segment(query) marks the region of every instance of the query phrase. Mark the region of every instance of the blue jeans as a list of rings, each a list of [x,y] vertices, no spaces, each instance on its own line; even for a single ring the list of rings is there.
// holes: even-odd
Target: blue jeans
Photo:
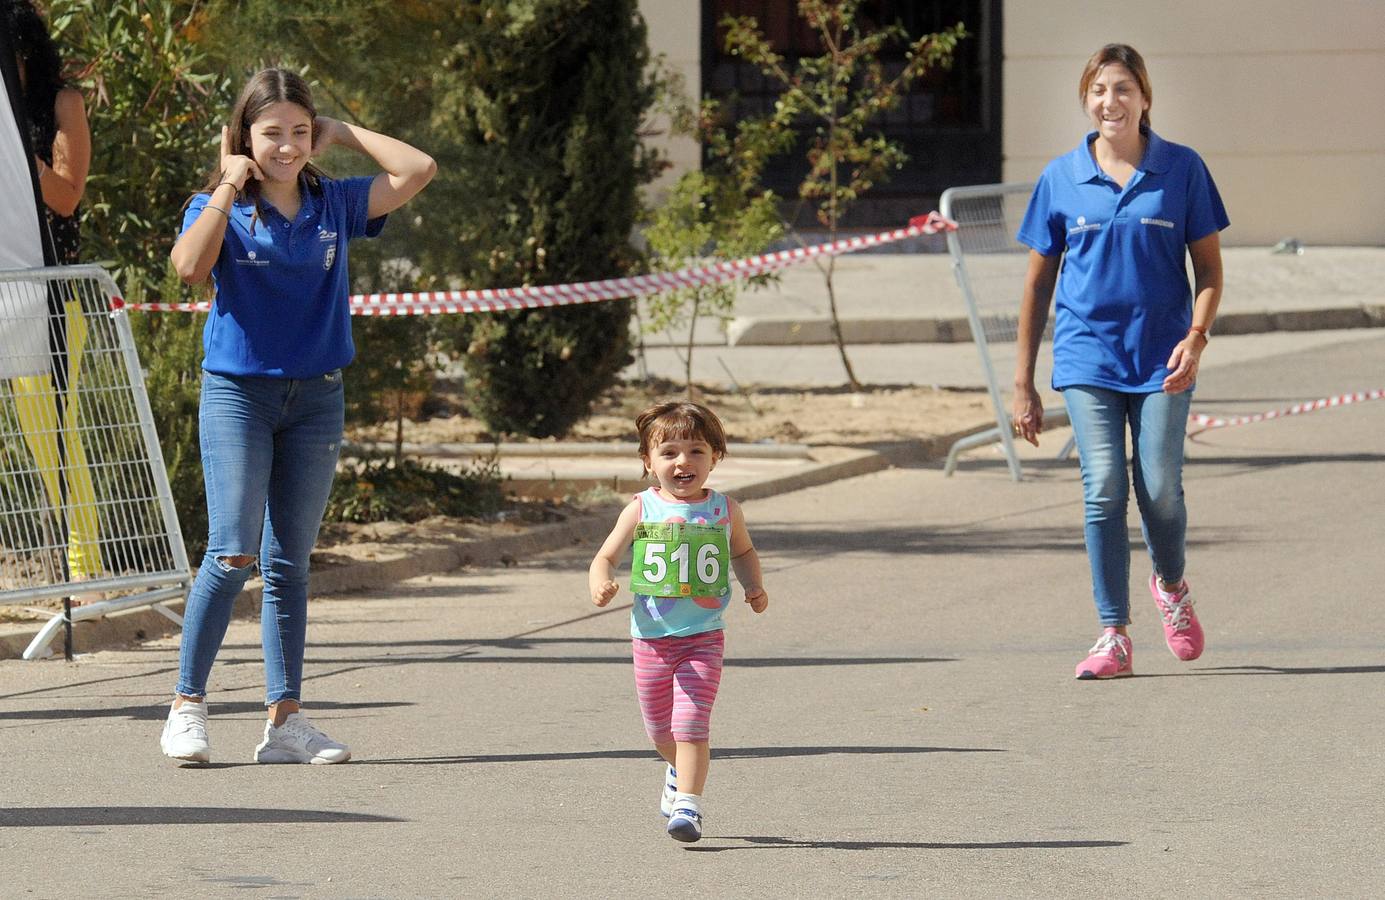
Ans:
[[[266,703],[300,698],[305,641],[309,561],[330,493],[343,432],[344,408],[342,377],[339,370],[315,378],[289,379],[203,375],[199,423],[209,525],[208,548],[186,602],[180,657],[179,695],[205,697],[207,679],[229,624],[235,598],[256,566],[254,562],[238,567],[229,563],[233,557],[258,557],[264,583],[261,624],[266,676]]]
[[[1192,393],[1127,393],[1090,386],[1074,386],[1062,390],[1080,456],[1085,510],[1085,539],[1092,575],[1095,602],[1102,626],[1120,626],[1130,624],[1130,549],[1126,517],[1131,476],[1126,465],[1126,428],[1128,424],[1132,440],[1133,481],[1145,539],[1157,575],[1169,584],[1182,580],[1185,564],[1186,511],[1182,481],[1186,425]]]

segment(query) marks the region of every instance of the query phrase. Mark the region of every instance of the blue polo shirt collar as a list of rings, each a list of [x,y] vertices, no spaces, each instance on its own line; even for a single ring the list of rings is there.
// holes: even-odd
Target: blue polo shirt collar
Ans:
[[[1167,172],[1171,163],[1171,156],[1167,142],[1146,126],[1141,132],[1148,138],[1148,144],[1137,171],[1152,174],[1161,174]],[[1078,183],[1085,183],[1102,180],[1104,176],[1096,162],[1090,148],[1098,133],[1093,130],[1087,134],[1082,143],[1071,156],[1074,180]]]
[[[1168,172],[1171,164],[1171,155],[1166,142],[1150,129],[1143,129],[1149,141],[1140,167],[1143,171],[1153,174],[1162,174]]]
[[[304,184],[304,189],[300,192],[301,204],[295,222],[301,221],[316,214],[320,200],[314,191],[310,189]],[[232,205],[236,213],[248,224],[255,214],[256,210],[256,204],[248,200],[236,199]],[[261,208],[264,213],[271,215],[282,221],[287,221],[277,208],[267,201],[263,201]]]

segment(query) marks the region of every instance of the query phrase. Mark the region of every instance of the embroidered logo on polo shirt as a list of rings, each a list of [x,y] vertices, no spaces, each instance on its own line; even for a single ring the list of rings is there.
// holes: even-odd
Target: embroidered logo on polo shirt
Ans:
[[[1164,219],[1145,217],[1140,218],[1141,224],[1157,226],[1169,229],[1173,229],[1177,227],[1174,222]]]
[[[334,263],[337,250],[336,241],[338,236],[337,232],[320,228],[319,233],[319,242],[326,245],[323,260],[323,270],[330,270]]]
[[[252,250],[247,253],[246,259],[236,259],[235,261],[238,265],[251,266],[267,266],[270,264],[268,260],[258,260],[256,251]]]
[[[1102,223],[1088,223],[1084,216],[1079,215],[1076,220],[1076,225],[1068,229],[1068,234],[1071,235],[1089,231],[1098,230],[1102,227]]]

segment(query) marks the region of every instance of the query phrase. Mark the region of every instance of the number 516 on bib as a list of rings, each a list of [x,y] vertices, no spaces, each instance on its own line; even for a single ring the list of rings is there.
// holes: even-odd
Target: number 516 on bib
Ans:
[[[730,589],[726,562],[730,552],[725,526],[681,523],[638,523],[634,536],[631,588],[633,593],[664,597],[695,596],[718,596]]]

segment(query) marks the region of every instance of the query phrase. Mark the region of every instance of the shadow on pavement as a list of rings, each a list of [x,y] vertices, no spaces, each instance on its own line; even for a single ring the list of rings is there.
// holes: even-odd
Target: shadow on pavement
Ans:
[[[826,556],[852,552],[883,553],[894,555],[1004,555],[1061,552],[1086,554],[1079,510],[1072,524],[1058,527],[997,527],[977,528],[967,525],[940,527],[907,526],[876,528],[858,528],[851,531],[807,530],[756,526],[755,537],[758,545],[773,547],[777,559],[793,554],[810,554],[814,562]],[[1191,530],[1187,543],[1189,548],[1247,543],[1243,528],[1197,528]],[[1130,531],[1130,548],[1143,550],[1143,539],[1137,527]],[[775,566],[777,571],[793,564]]]
[[[1049,849],[1095,849],[1127,846],[1129,842],[1102,840],[968,842],[919,842],[800,840],[779,837],[759,836],[719,836],[713,839],[720,841],[743,841],[751,846],[690,846],[684,849],[697,852],[718,852],[742,850],[788,849],[879,850],[884,849],[961,850]]]
[[[125,718],[142,721],[162,721],[168,714],[168,702],[152,706],[148,705],[102,708],[70,709],[36,709],[0,712],[0,720],[49,720],[99,718]],[[331,711],[343,711],[394,708],[415,705],[411,702],[399,701],[346,703],[326,701],[309,703],[308,711],[315,713]],[[211,714],[218,717],[239,714],[263,716],[265,712],[264,703],[256,701],[217,702],[213,699],[210,710]]]
[[[714,748],[712,757],[719,762],[735,759],[755,759],[789,757],[839,755],[883,755],[937,753],[1002,753],[1007,751],[996,748],[937,747],[921,746],[787,746],[779,747]],[[516,762],[542,762],[610,759],[658,759],[652,748],[634,750],[617,750],[514,754],[485,754],[428,757],[355,760],[350,765],[443,765]]]
[[[0,694],[0,701],[16,698],[58,691],[67,691],[92,685],[124,680],[143,678],[179,672],[179,667],[175,665],[141,672],[47,686],[40,688],[6,694]]]
[[[1377,463],[1385,461],[1385,454],[1373,453],[1338,453],[1255,455],[1251,450],[1245,456],[1188,456],[1185,465],[1185,471],[1207,466],[1223,466],[1247,469],[1262,469],[1296,465],[1330,463]],[[1196,436],[1190,436],[1190,442],[1197,443]]]
[[[755,532],[756,545],[773,547],[776,558],[795,553],[810,553],[817,557],[829,553],[857,552],[884,553],[893,555],[996,554],[1059,552],[1086,552],[1080,521],[1074,526],[1035,528],[997,528],[978,530],[967,527],[945,527],[909,526],[855,529],[849,532],[824,530],[814,531],[757,526]]]
[[[1138,678],[1212,676],[1286,675],[1355,674],[1385,674],[1385,665],[1340,666],[1332,667],[1281,667],[1258,665],[1244,665],[1201,668],[1184,673],[1162,673],[1133,676]]]
[[[630,638],[573,637],[569,638],[518,638],[478,639],[472,638],[404,640],[390,639],[370,641],[313,641],[309,648],[313,650],[320,648],[335,648],[339,649],[363,647],[376,648],[385,645],[392,647],[451,647],[460,646],[491,647],[518,650],[531,649],[536,646],[554,644],[605,644],[630,645]],[[260,645],[240,644],[224,644],[221,650],[258,650]]]
[[[1247,448],[1245,455],[1224,455],[1210,456],[1199,453],[1188,455],[1185,464],[1185,476],[1193,476],[1199,468],[1236,468],[1252,471],[1310,464],[1337,463],[1377,463],[1385,461],[1385,454],[1363,452],[1295,454],[1261,454]],[[1068,461],[1049,459],[1024,460],[1023,467],[1026,481],[1047,480],[1070,470],[1075,474],[1078,470],[1075,453],[1073,459]],[[1002,457],[982,459],[964,457],[959,462],[954,478],[964,477],[968,472],[994,475],[1006,472],[1006,462]],[[1188,434],[1188,444],[1207,451],[1217,445],[1204,439],[1224,429],[1204,429]],[[941,463],[925,463],[914,468],[941,468]]]
[[[422,655],[414,656],[403,654],[384,656],[338,657],[321,657],[310,652],[308,662],[314,664],[333,664],[352,663],[365,666],[459,663],[504,664],[610,664],[631,665],[630,655],[611,656],[494,656],[477,653],[460,653],[448,655]],[[947,662],[957,661],[953,658],[904,657],[858,657],[844,658],[822,657],[786,657],[782,658],[726,658],[724,667],[765,668],[827,666],[882,665]],[[259,663],[257,658],[233,658],[218,659],[219,665]],[[323,677],[327,674],[342,674],[340,671],[311,677]]]
[[[108,807],[24,807],[0,808],[0,827],[59,827],[202,824],[269,824],[292,823],[337,824],[404,822],[408,820],[388,816],[323,810],[311,810],[188,806],[184,807],[158,806],[145,807],[114,806]]]

